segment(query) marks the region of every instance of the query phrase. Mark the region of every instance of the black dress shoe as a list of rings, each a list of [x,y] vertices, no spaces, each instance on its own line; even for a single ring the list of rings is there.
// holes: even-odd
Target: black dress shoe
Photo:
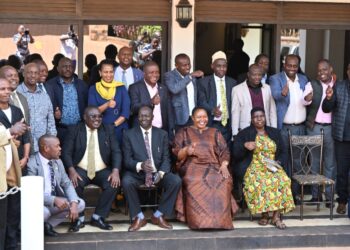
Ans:
[[[44,224],[44,234],[47,236],[53,237],[57,237],[58,235],[58,233],[53,229],[52,225],[46,222]]]
[[[93,218],[91,218],[91,225],[97,227],[101,228],[99,229],[108,230],[112,230],[113,228],[112,226],[104,221],[104,218],[101,217],[97,220]]]
[[[68,231],[71,232],[77,232],[81,229],[79,228],[83,228],[85,226],[84,222],[83,222],[78,219],[74,222],[72,222],[70,226]]]

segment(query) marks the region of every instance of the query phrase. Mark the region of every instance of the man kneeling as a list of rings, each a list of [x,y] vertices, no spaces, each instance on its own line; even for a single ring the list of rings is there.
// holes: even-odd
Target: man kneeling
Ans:
[[[175,175],[170,172],[170,167],[168,137],[167,132],[161,129],[152,126],[153,112],[149,106],[144,106],[139,109],[138,118],[139,125],[131,129],[124,132],[123,143],[123,151],[124,169],[122,183],[123,189],[130,208],[130,214],[134,221],[127,231],[136,231],[147,224],[145,217],[140,208],[140,200],[136,189],[141,185],[150,186],[157,184],[164,189],[158,209],[151,217],[151,222],[165,229],[172,229],[172,226],[163,217],[163,215],[168,216],[172,214],[177,195],[181,185],[181,180],[179,176]]]
[[[59,158],[61,153],[60,143],[57,137],[50,135],[42,135],[39,140],[39,151],[30,157],[27,167],[28,167],[28,175],[41,176],[44,178],[44,231],[46,236],[56,236],[59,234],[52,228],[63,222],[68,217],[72,224],[73,225],[77,223],[79,213],[83,211],[85,207],[85,202],[79,198],[71,182],[66,173],[62,162]]]

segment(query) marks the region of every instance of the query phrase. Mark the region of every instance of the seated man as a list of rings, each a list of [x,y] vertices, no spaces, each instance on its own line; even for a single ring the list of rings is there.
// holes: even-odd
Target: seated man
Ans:
[[[28,167],[28,175],[41,176],[44,178],[44,231],[46,236],[56,236],[59,234],[52,228],[63,222],[68,217],[72,223],[69,231],[77,224],[79,224],[78,214],[84,210],[85,206],[85,202],[78,197],[73,186],[66,173],[62,162],[59,158],[61,153],[60,143],[57,137],[50,135],[44,135],[39,138],[39,151],[30,157],[27,167]]]
[[[110,210],[120,183],[119,171],[121,167],[121,154],[118,142],[113,128],[102,124],[102,115],[97,107],[87,107],[84,113],[84,121],[76,125],[69,128],[63,149],[62,159],[67,169],[70,178],[79,196],[83,196],[84,187],[90,184],[94,184],[98,186],[102,189],[102,193],[99,198],[95,211],[91,219],[91,225],[106,230],[111,230],[114,228],[104,221]],[[80,215],[80,221],[84,221],[83,212]],[[76,231],[84,225],[77,225]]]
[[[124,168],[122,184],[124,192],[130,208],[130,215],[134,220],[128,231],[136,231],[147,224],[144,214],[141,210],[139,197],[136,188],[143,184],[150,186],[159,183],[164,189],[158,209],[151,217],[151,222],[160,227],[168,229],[172,229],[172,225],[167,222],[162,215],[168,216],[172,214],[177,195],[181,185],[181,179],[170,172],[170,165],[168,145],[168,137],[166,132],[161,129],[152,126],[153,112],[151,108],[147,106],[143,106],[139,109],[138,118],[139,125],[129,130],[125,131],[123,139],[123,150]]]

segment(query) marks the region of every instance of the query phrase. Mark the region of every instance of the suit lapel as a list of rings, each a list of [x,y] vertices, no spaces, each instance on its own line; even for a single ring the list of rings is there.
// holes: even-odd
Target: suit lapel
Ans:
[[[11,123],[5,114],[1,109],[0,112],[0,120],[3,125],[7,128],[10,128],[12,124]],[[11,111],[12,113],[12,110]]]
[[[140,88],[141,92],[140,94],[141,94],[140,96],[146,95],[146,99],[150,100],[151,98],[150,94],[149,93],[145,82],[143,80],[142,88]]]
[[[216,85],[215,81],[214,74],[210,77],[209,84],[210,88],[209,89],[210,92],[214,94],[211,96],[209,92],[209,95],[213,101],[214,107],[218,106],[217,105],[217,94],[218,94],[216,90]]]
[[[225,87],[226,93],[227,107],[229,111],[231,108],[230,109],[231,105],[231,85],[228,78],[225,75]],[[230,114],[230,111],[229,112]]]
[[[136,138],[135,142],[138,143],[140,143],[140,147],[141,147],[143,151],[145,156],[146,156],[146,159],[148,159],[148,155],[147,150],[145,144],[144,137],[142,131],[140,127],[139,126],[136,130],[135,136]]]
[[[103,153],[105,148],[106,148],[105,143],[107,144],[106,135],[105,131],[102,126],[102,124],[98,129],[98,136],[99,146],[101,157]]]
[[[152,127],[152,143],[151,141],[152,147],[151,145],[152,151],[152,156],[153,156],[155,156],[157,153],[157,146],[159,149],[158,144],[158,139],[159,141],[157,130]],[[153,162],[154,161],[154,157],[153,158]]]
[[[87,145],[87,129],[84,123],[81,123],[80,126],[83,126],[83,129],[78,129],[78,133],[81,135],[79,137],[81,146],[83,150],[85,150]]]

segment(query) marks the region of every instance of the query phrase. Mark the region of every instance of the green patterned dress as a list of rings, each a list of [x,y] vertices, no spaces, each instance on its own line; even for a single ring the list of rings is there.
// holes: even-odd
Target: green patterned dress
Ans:
[[[257,135],[255,140],[256,148],[254,151],[252,161],[247,170],[244,177],[244,195],[249,209],[252,214],[280,210],[281,213],[286,213],[295,208],[291,190],[291,180],[282,169],[278,169],[278,171],[274,173],[268,170],[264,161],[263,163],[262,156],[275,160],[276,145],[275,142],[266,135]]]

